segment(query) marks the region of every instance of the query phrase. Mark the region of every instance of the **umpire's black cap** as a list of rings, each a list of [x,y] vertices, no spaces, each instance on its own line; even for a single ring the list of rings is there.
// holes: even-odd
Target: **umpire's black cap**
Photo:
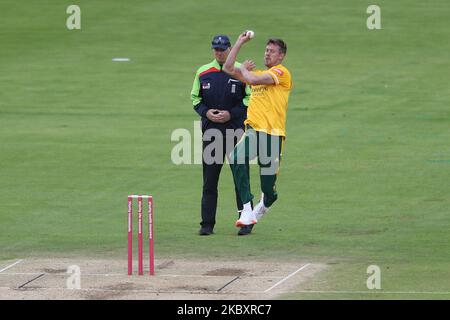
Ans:
[[[212,41],[212,49],[221,49],[225,50],[231,46],[229,38],[227,35],[220,34],[215,36],[214,37]]]

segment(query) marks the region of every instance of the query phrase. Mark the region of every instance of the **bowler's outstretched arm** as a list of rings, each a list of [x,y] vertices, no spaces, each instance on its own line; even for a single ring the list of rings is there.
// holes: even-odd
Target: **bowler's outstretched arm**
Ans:
[[[232,48],[223,66],[223,70],[231,76],[245,83],[252,85],[269,84],[273,84],[275,83],[272,77],[268,74],[264,74],[258,75],[251,72],[246,68],[244,63],[240,68],[236,68],[234,65],[239,51],[242,45],[250,40],[250,38],[245,31],[238,38],[235,44]]]

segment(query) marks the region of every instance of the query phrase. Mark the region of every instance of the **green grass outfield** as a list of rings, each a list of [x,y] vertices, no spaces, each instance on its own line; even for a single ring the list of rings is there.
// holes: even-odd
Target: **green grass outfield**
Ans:
[[[447,0],[421,1],[376,1],[381,8],[382,30],[370,31],[366,28],[367,8],[373,1],[347,0],[334,4],[328,1],[252,1],[245,7],[241,1],[118,1],[75,1],[82,9],[82,30],[66,30],[66,8],[74,1],[0,1],[0,259],[55,255],[122,256],[126,253],[126,194],[151,193],[155,200],[155,231],[157,256],[211,257],[225,259],[294,259],[328,263],[330,267],[305,289],[315,292],[290,294],[286,299],[392,299],[450,299],[450,63],[450,7]],[[255,38],[242,50],[239,59],[252,58],[261,68],[265,40],[273,35],[285,39],[289,47],[285,65],[290,69],[295,85],[289,103],[285,157],[278,182],[279,200],[250,237],[236,237],[231,173],[227,167],[222,174],[216,235],[207,238],[197,236],[202,181],[200,165],[176,166],[171,162],[171,132],[178,127],[193,130],[193,120],[199,120],[190,103],[190,90],[196,68],[212,59],[209,44],[213,34],[225,32],[234,38],[247,27],[255,30]],[[376,293],[366,290],[366,268],[373,263],[382,269],[382,290]],[[111,62],[113,57],[130,57],[129,63]],[[253,192],[258,195],[259,183],[253,183]]]

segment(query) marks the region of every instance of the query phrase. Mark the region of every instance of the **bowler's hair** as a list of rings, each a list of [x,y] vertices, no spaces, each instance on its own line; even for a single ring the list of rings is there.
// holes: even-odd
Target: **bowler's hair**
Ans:
[[[267,41],[266,45],[273,44],[277,45],[279,48],[280,52],[286,55],[287,50],[287,46],[285,42],[281,39],[276,38],[272,38]]]

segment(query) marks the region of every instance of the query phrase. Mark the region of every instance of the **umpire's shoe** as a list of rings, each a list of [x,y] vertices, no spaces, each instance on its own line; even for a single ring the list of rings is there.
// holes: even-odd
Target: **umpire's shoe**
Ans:
[[[254,225],[253,224],[251,225],[246,225],[240,228],[240,230],[238,232],[238,236],[240,236],[249,235],[252,231]]]
[[[213,227],[211,226],[202,226],[200,230],[199,231],[199,235],[201,236],[205,236],[210,235],[214,233],[213,231]]]

